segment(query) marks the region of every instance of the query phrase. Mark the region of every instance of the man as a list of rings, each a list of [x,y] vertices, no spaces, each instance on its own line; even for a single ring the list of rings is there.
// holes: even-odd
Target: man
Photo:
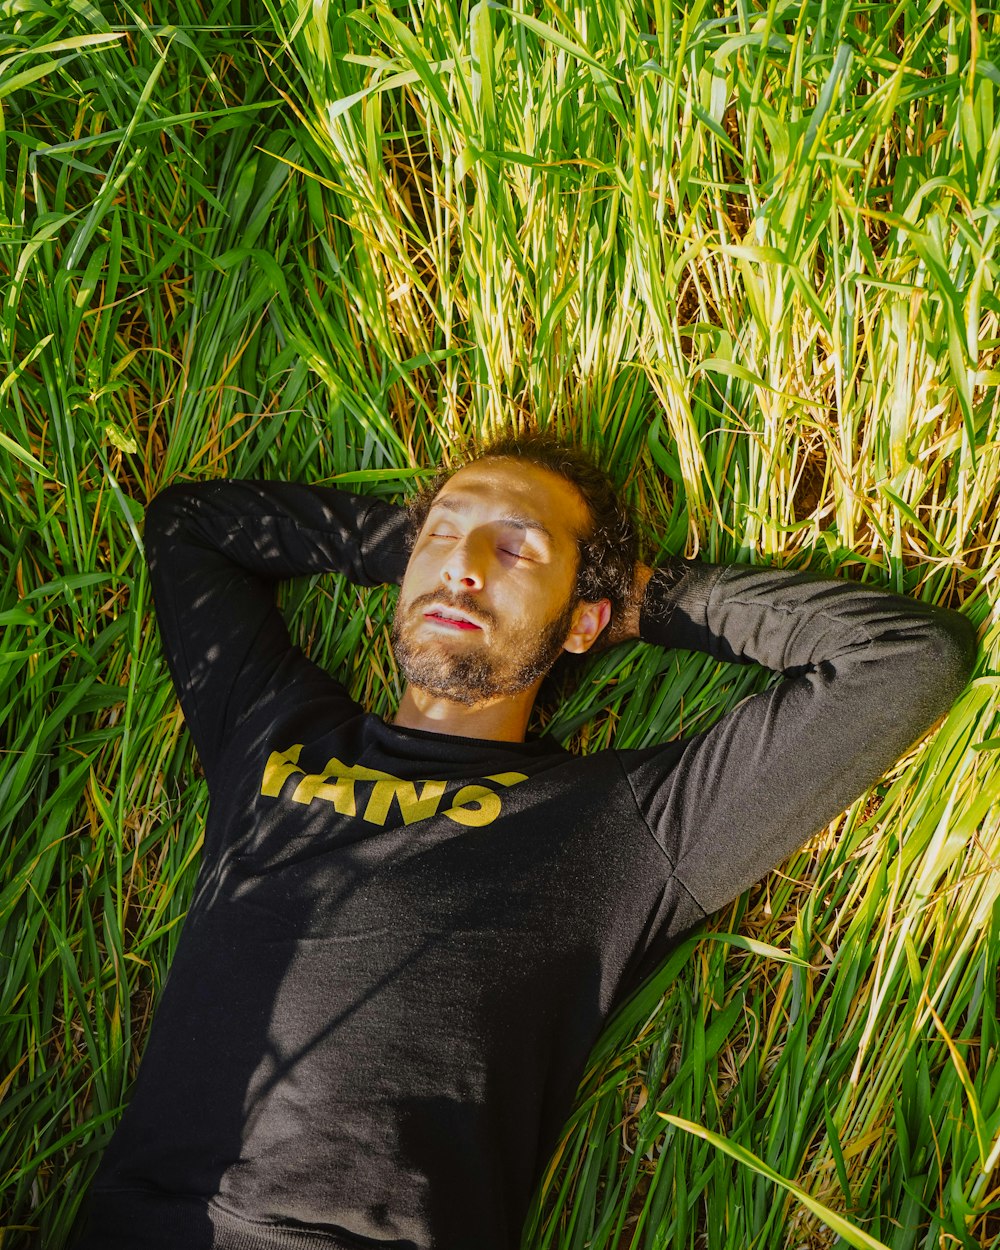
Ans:
[[[207,779],[211,802],[199,879],[129,1107],[102,1163],[81,1248],[160,1250],[395,1247],[399,1250],[508,1250],[516,1246],[532,1193],[563,1124],[602,1021],[680,937],[749,886],[852,801],[949,707],[971,673],[975,634],[961,615],[858,584],[781,571],[670,559],[655,571],[636,563],[634,529],[607,481],[581,454],[542,437],[502,441],[437,485],[407,512],[370,498],[294,483],[221,481],[168,487],[147,510],[146,541],[157,615],[173,679]],[[610,627],[612,640],[636,639],[769,666],[784,678],[690,740],[575,756],[545,738],[525,738],[533,698],[560,652],[586,653]],[[407,685],[393,722],[368,714],[290,642],[271,590],[274,579],[332,570],[362,585],[401,581],[392,644]]]

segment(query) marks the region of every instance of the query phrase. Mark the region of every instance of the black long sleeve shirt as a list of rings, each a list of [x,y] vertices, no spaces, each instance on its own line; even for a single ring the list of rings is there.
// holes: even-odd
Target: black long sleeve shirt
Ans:
[[[286,1250],[380,1246],[422,1250],[511,1250],[603,1022],[612,1008],[686,931],[746,889],[873,783],[951,703],[971,673],[975,634],[961,615],[855,583],[778,570],[673,560],[652,575],[640,615],[643,640],[766,665],[785,678],[689,740],[575,756],[545,737],[515,744],[400,728],[368,713],[291,642],[272,593],[275,579],[335,570],[362,586],[401,580],[408,554],[404,511],[372,498],[304,484],[224,480],[168,487],[148,507],[145,534],[156,612],[172,678],[208,782],[210,806],[199,878],[127,1111],[102,1161],[80,1250]]]

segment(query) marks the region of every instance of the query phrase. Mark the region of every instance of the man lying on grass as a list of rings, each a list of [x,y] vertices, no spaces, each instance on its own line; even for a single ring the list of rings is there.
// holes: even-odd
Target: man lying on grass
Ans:
[[[127,1112],[103,1158],[80,1250],[257,1250],[380,1247],[445,1250],[512,1250],[604,1019],[684,934],[755,882],[871,785],[948,707],[970,676],[975,633],[962,615],[867,586],[794,572],[670,559],[654,570],[637,562],[634,525],[607,478],[580,452],[542,437],[498,442],[404,509],[367,497],[301,484],[226,480],[170,486],[149,505],[145,533],[156,611],[173,680],[208,782],[210,810],[197,886]],[[723,660],[762,663],[784,677],[691,739],[575,756],[548,738],[524,738],[541,680],[562,652],[583,653],[607,637],[703,651]],[[401,581],[391,641],[407,686],[392,722],[370,714],[291,643],[272,593],[275,579],[329,571],[363,585]]]

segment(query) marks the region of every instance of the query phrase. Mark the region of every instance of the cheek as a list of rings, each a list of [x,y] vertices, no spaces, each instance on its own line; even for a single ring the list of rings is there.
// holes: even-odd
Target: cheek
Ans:
[[[522,589],[506,598],[509,621],[523,634],[536,638],[559,611],[561,604],[536,588],[531,592]]]
[[[412,555],[407,565],[400,587],[399,601],[407,600],[427,589],[427,580],[426,557],[419,552]]]

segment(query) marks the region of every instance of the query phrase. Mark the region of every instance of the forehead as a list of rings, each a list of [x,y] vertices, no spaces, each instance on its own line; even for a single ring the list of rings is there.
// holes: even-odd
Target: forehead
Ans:
[[[482,459],[457,471],[435,496],[434,505],[451,506],[482,520],[510,518],[534,523],[555,542],[576,544],[578,537],[588,530],[589,513],[582,496],[576,487],[557,473],[530,462],[497,457]]]

